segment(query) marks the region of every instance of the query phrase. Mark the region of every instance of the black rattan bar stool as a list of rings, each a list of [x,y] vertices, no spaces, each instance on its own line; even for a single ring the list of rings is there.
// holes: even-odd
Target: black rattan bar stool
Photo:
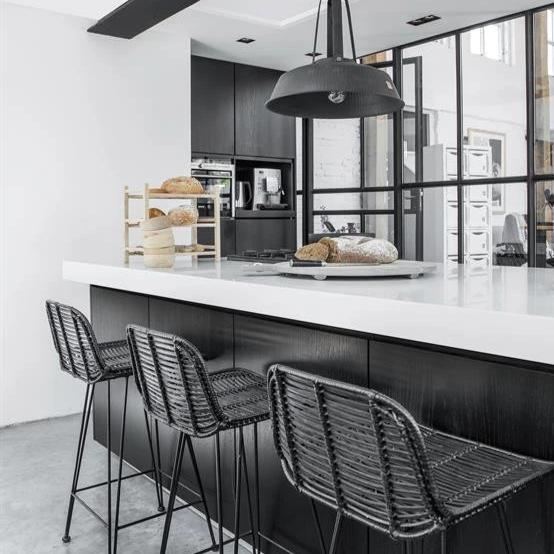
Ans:
[[[234,553],[238,551],[239,539],[251,535],[254,554],[258,549],[258,537],[254,521],[259,521],[259,507],[257,462],[255,458],[255,497],[257,517],[254,517],[243,432],[245,426],[254,424],[255,455],[257,459],[256,423],[269,419],[269,408],[265,378],[245,369],[229,369],[208,373],[205,363],[199,351],[189,342],[177,336],[130,325],[127,332],[135,378],[147,412],[179,433],[178,445],[174,461],[170,492],[160,553],[165,554],[178,487],[184,449],[187,444],[194,464],[191,437],[198,438],[215,437],[216,457],[216,482],[218,537],[215,543],[211,529],[210,513],[205,503],[206,514],[213,544],[201,552],[216,550],[223,554],[225,544],[234,542]],[[234,537],[223,541],[223,519],[220,432],[233,429],[238,440],[235,462],[236,471],[235,476]],[[239,534],[239,520],[243,472],[246,487],[250,525],[250,531]]]
[[[350,518],[403,542],[405,554],[412,551],[414,540],[440,531],[442,554],[447,550],[446,533],[448,528],[492,506],[497,510],[506,554],[514,554],[504,503],[520,489],[554,469],[554,463],[529,458],[418,425],[403,407],[391,399],[372,390],[319,377],[279,365],[273,365],[267,376],[275,445],[286,477],[301,492],[337,511],[328,554],[334,554],[343,519]]]
[[[129,350],[125,340],[112,342],[98,343],[88,320],[82,313],[73,307],[49,300],[45,304],[55,347],[59,357],[61,369],[86,383],[86,391],[82,416],[65,530],[62,540],[65,544],[70,542],[70,529],[75,499],[108,528],[108,553],[112,552],[112,483],[117,482],[111,476],[111,380],[121,378],[126,380],[125,388],[127,392],[128,380],[132,372]],[[107,382],[107,481],[79,488],[79,480],[87,433],[96,386],[99,382]],[[142,475],[152,474],[155,484],[158,509],[164,512],[161,479],[157,468],[149,422],[145,411],[145,421],[153,468],[142,472],[136,472],[123,478],[126,479]],[[107,485],[107,519],[92,509],[79,493],[96,488]],[[123,434],[126,411],[126,403],[123,412]]]

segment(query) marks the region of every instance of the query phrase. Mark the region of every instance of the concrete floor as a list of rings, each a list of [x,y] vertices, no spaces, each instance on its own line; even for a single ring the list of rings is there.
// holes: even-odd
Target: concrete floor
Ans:
[[[61,542],[64,528],[80,420],[80,415],[26,424],[0,429],[0,553],[5,554],[41,554],[54,552],[68,554],[97,554],[107,551],[106,528],[80,505],[75,504],[71,533],[72,540],[68,545]],[[188,554],[204,548],[210,544],[206,521],[192,511],[187,509],[176,512],[173,516],[168,554]],[[142,476],[124,481],[122,488],[122,508],[119,521],[123,522],[149,515],[156,509],[155,490],[152,482]],[[151,521],[120,531],[118,552],[125,554],[135,553],[148,554],[159,553],[164,517]],[[89,435],[81,473],[80,486],[105,480],[106,472],[106,450],[92,440]],[[82,493],[89,504],[102,514],[106,509],[106,487]],[[116,476],[117,457],[113,456],[113,475]],[[228,545],[225,552],[232,552],[232,545]],[[246,554],[248,550],[240,548],[241,554]]]

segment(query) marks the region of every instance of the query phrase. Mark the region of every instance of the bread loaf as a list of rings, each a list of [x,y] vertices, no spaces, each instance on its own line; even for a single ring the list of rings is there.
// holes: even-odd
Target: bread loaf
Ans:
[[[149,218],[152,219],[157,217],[161,217],[166,215],[164,211],[160,209],[156,208],[149,208]]]
[[[196,224],[198,220],[198,212],[196,208],[192,206],[180,206],[171,210],[170,210],[168,214],[170,221],[173,226],[186,226]]]
[[[167,180],[161,185],[161,189],[164,193],[177,194],[202,194],[204,191],[203,187],[199,180],[193,177],[180,176],[182,177],[175,177]]]
[[[298,260],[311,261],[326,261],[329,255],[329,246],[325,243],[320,242],[316,243],[310,244],[304,246],[300,248],[296,251],[295,256]]]
[[[328,246],[329,250],[329,255],[326,262],[333,263],[358,263],[379,264],[392,263],[398,259],[398,252],[394,245],[388,241],[381,239],[376,239],[368,237],[350,236],[339,236],[341,237],[325,238],[320,241]]]

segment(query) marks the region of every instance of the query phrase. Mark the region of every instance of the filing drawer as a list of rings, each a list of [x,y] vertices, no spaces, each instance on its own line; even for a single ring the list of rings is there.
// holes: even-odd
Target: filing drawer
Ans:
[[[457,150],[454,148],[446,148],[446,173],[449,178],[457,178]]]
[[[448,186],[450,187],[446,187],[446,197],[447,201],[457,203],[458,198],[457,195],[457,187],[453,186]]]
[[[489,159],[489,153],[485,150],[465,150],[466,175],[469,177],[486,177],[490,176]]]
[[[491,187],[487,185],[474,185],[466,187],[466,196],[467,200],[474,202],[488,202],[490,195],[491,191]]]
[[[458,225],[458,204],[453,202],[448,202],[446,208],[446,217],[447,227],[457,229]]]
[[[489,205],[485,203],[470,203],[465,205],[466,215],[466,219],[465,219],[467,227],[479,228],[480,227],[488,227],[489,223],[490,214],[489,209]]]
[[[450,256],[457,256],[458,250],[458,231],[447,231],[447,254],[450,258]]]
[[[470,231],[466,232],[466,236],[465,249],[467,254],[471,255],[475,255],[488,254],[490,247],[490,233],[487,231]]]
[[[465,261],[471,273],[475,272],[476,273],[488,270],[490,266],[490,257],[486,255],[471,255],[466,257]]]

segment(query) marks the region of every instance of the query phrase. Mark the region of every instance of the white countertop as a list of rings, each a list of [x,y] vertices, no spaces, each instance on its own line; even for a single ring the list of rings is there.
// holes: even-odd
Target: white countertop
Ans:
[[[64,279],[83,283],[309,323],[433,344],[554,365],[554,270],[505,267],[496,267],[484,273],[470,275],[466,265],[448,273],[439,263],[437,273],[418,278],[352,279],[317,281],[311,278],[288,277],[244,272],[244,262],[194,261],[180,257],[172,270],[155,270],[144,268],[141,259],[133,260],[131,265],[65,261],[63,265]]]

